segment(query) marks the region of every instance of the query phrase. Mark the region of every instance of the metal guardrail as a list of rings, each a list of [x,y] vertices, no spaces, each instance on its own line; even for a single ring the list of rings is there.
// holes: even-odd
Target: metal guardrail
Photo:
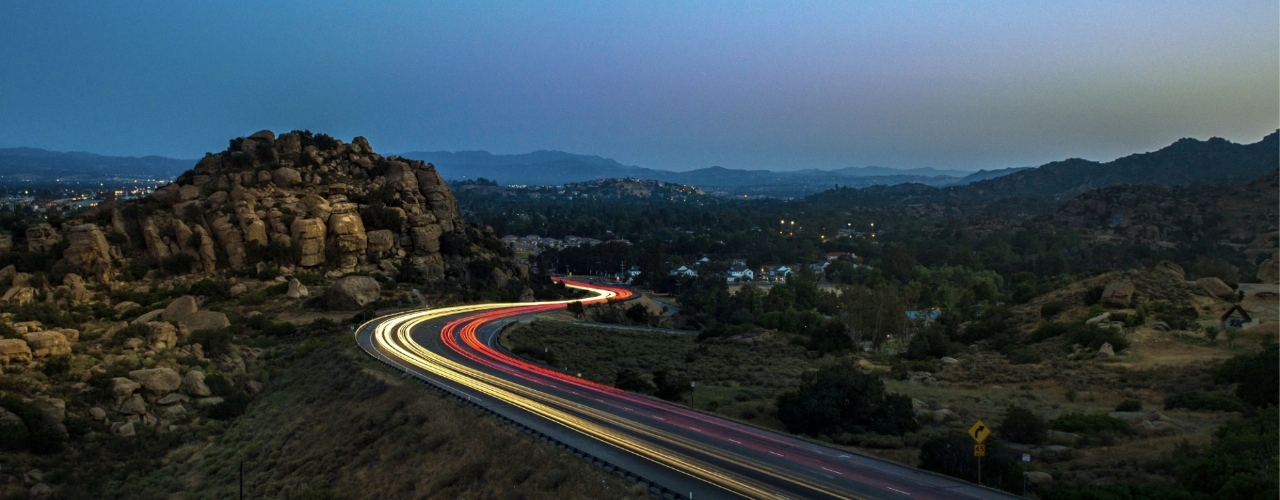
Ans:
[[[691,500],[686,496],[658,483],[562,441],[504,415],[425,377],[396,365],[362,348],[366,355],[388,366],[408,375],[426,386],[497,419],[501,422],[511,425],[541,442],[549,444],[558,449],[568,452],[592,465],[623,479],[644,486],[652,497],[667,500]],[[357,336],[361,328],[356,329]]]

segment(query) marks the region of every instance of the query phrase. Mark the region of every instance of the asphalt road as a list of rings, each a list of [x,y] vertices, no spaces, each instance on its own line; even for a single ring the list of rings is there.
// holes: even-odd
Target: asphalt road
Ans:
[[[562,302],[487,304],[408,312],[381,317],[359,327],[355,339],[370,355],[510,420],[667,488],[672,493],[692,499],[744,498],[917,498],[936,499],[1015,498],[1019,497],[879,459],[848,452],[702,413],[655,399],[621,391],[513,357],[496,345],[502,325],[524,316],[565,306]],[[582,284],[581,288],[594,292],[598,301],[630,295],[625,290]]]

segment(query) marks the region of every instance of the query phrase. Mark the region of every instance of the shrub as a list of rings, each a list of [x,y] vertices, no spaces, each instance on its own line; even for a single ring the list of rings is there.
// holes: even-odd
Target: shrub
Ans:
[[[1005,354],[1008,359],[1010,364],[1018,365],[1027,364],[1036,364],[1042,361],[1040,354],[1034,350],[1023,347],[1014,349],[1007,349]]]
[[[931,362],[923,360],[895,360],[892,365],[890,374],[893,379],[898,380],[906,380],[909,376],[910,372],[928,372],[932,373],[937,371],[936,365]]]
[[[70,370],[70,356],[59,356],[45,360],[41,370],[46,376],[52,377],[62,375],[68,373]]]
[[[1263,350],[1255,354],[1243,354],[1235,356],[1216,369],[1213,375],[1215,383],[1236,383],[1235,395],[1241,400],[1258,407],[1280,404],[1280,349],[1274,339],[1268,338]]]
[[[196,261],[196,258],[186,253],[178,253],[162,259],[160,267],[165,272],[171,275],[181,275],[189,273]]]
[[[1012,405],[1006,409],[1004,417],[998,428],[999,434],[1002,438],[1018,443],[1029,444],[1038,444],[1045,439],[1048,429],[1046,422],[1032,411],[1016,405]]]
[[[617,388],[628,391],[649,394],[656,392],[656,386],[637,371],[629,369],[623,369],[618,373],[614,384]]]
[[[1105,288],[1101,285],[1092,287],[1086,291],[1083,298],[1084,302],[1084,305],[1089,306],[1099,303],[1105,290]]]
[[[1067,308],[1067,304],[1061,301],[1050,301],[1041,306],[1040,312],[1040,316],[1045,319],[1049,319],[1065,310]]]
[[[219,420],[230,420],[244,413],[251,401],[251,397],[247,393],[238,390],[225,396],[223,401],[210,407],[207,414],[211,418]]]
[[[905,355],[908,359],[916,359],[939,358],[950,354],[951,341],[944,328],[939,327],[927,328],[913,336],[908,345]]]
[[[1135,412],[1142,411],[1143,407],[1141,401],[1130,399],[1128,399],[1119,404],[1115,409],[1116,412]]]
[[[1127,432],[1129,428],[1129,423],[1105,414],[1094,414],[1070,413],[1058,417],[1048,422],[1048,427],[1053,430],[1076,433],[1095,433],[1108,431]]]
[[[1237,397],[1229,393],[1221,392],[1211,392],[1191,391],[1166,397],[1163,407],[1167,410],[1180,408],[1197,411],[1244,412],[1248,410],[1247,405]]]
[[[919,424],[915,421],[910,398],[901,395],[886,393],[883,382],[875,376],[864,373],[853,364],[846,362],[831,365],[803,375],[798,389],[784,393],[777,398],[778,418],[793,433],[837,435],[847,432],[853,433],[868,432],[891,435],[900,435],[918,429]]]

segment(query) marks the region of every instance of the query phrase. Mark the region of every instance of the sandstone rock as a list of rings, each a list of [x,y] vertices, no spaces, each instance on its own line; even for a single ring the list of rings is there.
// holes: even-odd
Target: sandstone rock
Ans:
[[[367,241],[367,250],[370,255],[376,258],[392,250],[395,242],[395,235],[389,230],[379,230],[369,231],[366,233]]]
[[[42,419],[47,426],[56,427],[60,426],[65,421],[66,415],[66,405],[64,400],[57,398],[42,396],[38,396],[32,400],[31,405],[37,409],[41,414]]]
[[[309,292],[306,286],[301,284],[296,278],[289,279],[287,294],[287,298],[294,299],[304,298],[309,296]]]
[[[189,295],[185,295],[177,298],[170,302],[170,303],[163,312],[162,317],[165,321],[182,321],[191,314],[198,311],[198,306],[195,297]]]
[[[255,244],[265,246],[269,243],[266,227],[266,224],[254,213],[250,211],[244,211],[238,213],[239,220],[244,242],[247,245]]]
[[[1088,319],[1085,322],[1086,325],[1091,326],[1103,323],[1108,321],[1111,316],[1111,312],[1106,312],[1096,316]]]
[[[1266,259],[1259,267],[1256,277],[1260,283],[1267,284],[1275,284],[1280,283],[1280,263],[1271,259]]]
[[[314,218],[304,219],[295,219],[292,225],[291,232],[292,239],[299,247],[299,256],[298,265],[304,267],[312,267],[325,263],[325,243],[326,225],[319,219]]]
[[[28,490],[28,498],[33,500],[53,498],[54,492],[53,488],[47,484],[42,482],[34,485]]]
[[[203,273],[212,273],[216,271],[216,250],[214,246],[213,238],[208,233],[203,226],[198,225],[193,228],[192,245],[196,250],[203,268]]]
[[[133,422],[116,422],[111,427],[112,434],[122,437],[132,437],[136,435],[135,427]]]
[[[184,185],[179,187],[177,201],[180,202],[190,201],[199,198],[200,194],[200,190],[198,187],[191,185]]]
[[[111,382],[111,391],[118,401],[120,401],[134,394],[134,392],[142,387],[139,383],[128,378],[120,377],[114,377]]]
[[[221,403],[225,400],[220,397],[205,397],[197,400],[197,406],[202,407],[207,407],[216,405]]]
[[[282,167],[272,171],[272,182],[277,186],[287,188],[302,182],[301,174],[295,169],[287,167]]]
[[[47,223],[41,223],[27,228],[25,233],[28,244],[28,248],[29,252],[45,253],[49,252],[54,246],[62,240],[57,230],[51,225]]]
[[[377,281],[366,276],[346,276],[336,281],[328,290],[325,295],[325,301],[331,309],[340,310],[357,310],[377,300],[380,295],[381,287]]]
[[[1063,446],[1074,447],[1078,446],[1083,439],[1080,435],[1072,433],[1053,430],[1049,430],[1046,435],[1046,439],[1049,443]]]
[[[141,384],[143,388],[153,393],[160,395],[169,393],[179,388],[182,380],[180,376],[170,368],[161,367],[161,368],[146,369],[134,370],[129,372],[129,378],[134,380]]]
[[[162,397],[156,401],[156,405],[166,406],[189,401],[190,397],[178,392],[173,392]]]
[[[276,136],[272,131],[268,130],[261,130],[249,136],[249,138],[256,139],[260,139],[264,141],[269,144],[275,143]]]
[[[1111,282],[1105,287],[1101,301],[1104,306],[1118,308],[1123,308],[1129,306],[1135,291],[1134,283],[1122,280],[1117,280]]]
[[[167,418],[175,418],[185,414],[186,410],[184,406],[180,404],[165,405],[161,406],[160,411],[161,415]]]
[[[232,269],[242,269],[246,263],[246,253],[243,235],[237,227],[231,223],[229,216],[223,215],[214,219],[211,224],[211,228],[214,237],[222,246],[227,256],[227,262]]]
[[[181,388],[182,392],[191,396],[199,398],[205,398],[212,395],[211,391],[204,382],[205,376],[203,373],[197,370],[188,370],[182,379]]]
[[[149,322],[147,324],[150,329],[147,340],[152,350],[161,350],[176,347],[177,341],[177,333],[176,329],[171,323],[165,322]]]
[[[412,228],[411,231],[415,254],[420,255],[438,253],[440,248],[439,239],[443,232],[442,226],[438,224],[430,224],[425,226]]]
[[[123,301],[111,307],[118,313],[122,313],[130,310],[137,307],[141,307],[138,303],[130,301]]]
[[[1097,357],[1100,359],[1104,359],[1114,357],[1115,353],[1112,344],[1104,342],[1097,352]]]
[[[0,253],[5,253],[9,252],[13,250],[13,242],[12,235],[5,233],[0,233]]]
[[[958,364],[960,362],[956,359],[951,357],[943,357],[939,359],[942,363],[950,365]]]
[[[300,198],[299,203],[306,208],[308,214],[313,218],[318,219],[322,222],[327,222],[332,212],[329,201],[315,194],[310,194]]]
[[[158,262],[171,256],[170,248],[164,243],[162,238],[153,218],[147,217],[142,222],[141,230],[143,234],[144,243],[154,259]]]
[[[1180,280],[1185,280],[1185,271],[1178,265],[1169,261],[1161,261],[1153,268],[1157,271],[1166,273]]]
[[[32,357],[32,351],[25,341],[21,339],[0,339],[0,361],[5,364],[16,363],[25,363],[31,361]]]
[[[31,354],[33,358],[40,358],[54,356],[60,356],[70,354],[71,350],[69,343],[64,335],[60,332],[48,331],[43,331],[24,334],[23,338],[31,350]]]
[[[333,207],[333,211],[328,221],[328,233],[333,240],[333,245],[337,253],[339,269],[349,272],[353,271],[367,250],[367,238],[362,220],[356,210],[356,205],[352,203],[338,203]]]
[[[108,280],[111,260],[110,247],[104,235],[98,226],[94,224],[81,224],[71,228],[67,235],[69,245],[63,253],[64,260],[74,269],[101,280]]]
[[[0,269],[0,287],[8,287],[13,285],[13,281],[17,274],[16,267],[11,264]]]
[[[105,410],[99,407],[92,407],[89,411],[91,417],[95,420],[105,420],[107,417]]]
[[[133,394],[125,399],[117,408],[115,412],[126,415],[142,415],[146,413],[147,409],[145,401],[140,394]]]
[[[1196,285],[1211,295],[1218,298],[1226,298],[1236,293],[1232,288],[1220,279],[1215,277],[1205,277],[1196,280]]]
[[[165,311],[164,309],[157,309],[143,314],[133,320],[131,323],[136,324],[142,323],[146,323],[160,319]]]
[[[75,329],[69,328],[54,328],[49,330],[53,332],[61,333],[68,342],[75,342],[79,340],[79,331]]]

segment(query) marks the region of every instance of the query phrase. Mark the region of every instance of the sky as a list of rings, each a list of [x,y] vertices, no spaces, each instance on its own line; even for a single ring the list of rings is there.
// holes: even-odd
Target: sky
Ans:
[[[27,147],[117,155],[193,158],[226,148],[228,139],[264,129],[321,131],[346,140],[363,134],[378,152],[481,150],[506,154],[551,149],[609,157],[630,165],[677,170],[712,167],[782,170],[868,166],[973,169],[1030,166],[1072,157],[1104,161],[1135,152],[1153,151],[1183,137],[1254,142],[1280,127],[1280,8],[1275,1],[1036,2],[1016,1],[659,2],[368,2],[296,1],[246,2],[14,1],[0,3],[0,147]]]

